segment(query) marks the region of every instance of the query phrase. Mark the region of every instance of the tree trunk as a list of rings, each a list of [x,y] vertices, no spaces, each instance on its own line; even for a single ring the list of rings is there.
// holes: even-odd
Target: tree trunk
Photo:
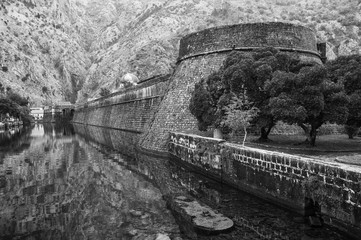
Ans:
[[[244,127],[244,137],[242,145],[244,146],[246,140],[247,134],[247,129],[248,128]]]
[[[298,124],[303,130],[305,134],[306,138],[305,142],[308,143],[310,143],[312,141],[311,138],[310,132],[311,132],[309,128],[305,125],[303,123],[299,123],[301,124]]]
[[[310,144],[311,146],[315,146],[316,137],[317,135],[317,128],[313,126],[311,127],[310,136],[310,141],[311,139]]]
[[[359,128],[355,126],[350,125],[346,125],[344,126],[347,134],[349,138],[349,139],[353,139],[354,137],[355,136],[356,136],[359,130]]]
[[[271,131],[271,130],[274,125],[273,121],[272,123],[271,123],[266,127],[261,127],[261,136],[259,137],[259,141],[261,142],[265,142],[270,140],[269,139],[268,136]]]
[[[315,146],[315,143],[317,135],[317,129],[322,125],[318,124],[311,124],[311,128],[310,128],[305,125],[301,123],[302,124],[297,124],[304,130],[306,137],[306,139],[304,143],[308,144],[312,146]]]

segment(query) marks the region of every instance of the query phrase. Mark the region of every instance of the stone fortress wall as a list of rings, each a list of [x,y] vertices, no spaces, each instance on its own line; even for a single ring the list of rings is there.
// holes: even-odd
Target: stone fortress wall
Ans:
[[[73,122],[78,123],[83,123],[88,125],[105,127],[118,129],[138,133],[142,133],[145,128],[147,123],[154,115],[163,97],[168,84],[169,75],[159,76],[141,82],[137,85],[131,88],[111,94],[105,97],[91,101],[85,104],[76,107]]]
[[[161,151],[166,151],[167,142],[169,138],[169,132],[174,131],[191,131],[197,129],[197,121],[190,112],[188,108],[192,92],[196,83],[210,75],[213,72],[218,70],[229,52],[233,50],[250,52],[254,49],[270,46],[277,48],[283,51],[291,51],[300,56],[303,61],[312,61],[322,64],[320,55],[317,50],[317,45],[315,33],[311,29],[301,26],[285,23],[275,23],[257,23],[234,25],[207,29],[200,32],[192,33],[181,39],[180,44],[179,55],[177,67],[171,79],[167,93],[161,103],[157,114],[153,122],[150,123],[150,129],[145,132],[141,139],[140,146],[147,149]]]
[[[275,23],[258,23],[231,25],[222,27],[209,28],[199,32],[192,33],[182,38],[180,42],[179,56],[178,60],[181,61],[190,58],[215,53],[221,53],[228,52],[232,50],[245,51],[251,51],[258,48],[267,47],[274,47],[282,51],[293,52],[297,53],[304,60],[309,60],[319,62],[321,56],[319,52],[315,34],[312,29],[297,25],[291,24],[273,22]]]
[[[130,132],[137,133],[137,139],[131,140],[137,142],[138,150],[144,150],[162,152],[169,152],[178,159],[202,169],[207,176],[220,174],[228,183],[262,197],[281,204],[294,210],[298,211],[304,207],[304,196],[319,202],[314,196],[305,194],[306,189],[300,183],[306,184],[313,175],[322,184],[318,190],[318,197],[325,198],[321,205],[322,213],[329,217],[328,223],[349,232],[353,237],[361,234],[360,215],[360,171],[356,172],[344,166],[329,165],[321,163],[313,164],[311,160],[263,151],[254,150],[245,150],[240,146],[221,144],[210,139],[198,141],[198,137],[188,135],[197,129],[197,121],[191,114],[188,107],[195,84],[219,69],[228,53],[234,50],[249,52],[255,49],[268,46],[275,47],[282,51],[293,52],[299,55],[303,61],[311,61],[322,64],[323,59],[318,50],[315,34],[308,28],[285,23],[253,23],[213,28],[190,34],[181,39],[177,65],[174,73],[170,76],[159,77],[149,81],[142,82],[137,86],[88,103],[77,107],[75,113],[74,122],[123,130]],[[205,147],[209,149],[201,156],[196,154],[195,149]],[[191,138],[198,143],[189,145]],[[197,166],[197,160],[206,162]]]
[[[312,61],[321,63],[321,59],[317,49],[317,45],[315,33],[311,29],[301,26],[285,23],[271,22],[273,23],[261,23],[241,24],[212,28],[190,34],[181,39],[180,43],[178,63],[174,72],[171,76],[164,76],[145,81],[136,86],[87,103],[76,108],[74,122],[83,123],[91,125],[107,127],[136,132],[141,134],[139,145],[143,149],[167,152],[167,143],[170,131],[191,131],[197,129],[197,122],[188,109],[189,102],[195,83],[208,76],[213,72],[218,70],[229,52],[235,50],[249,52],[257,48],[271,46],[282,50],[296,53],[305,61]]]

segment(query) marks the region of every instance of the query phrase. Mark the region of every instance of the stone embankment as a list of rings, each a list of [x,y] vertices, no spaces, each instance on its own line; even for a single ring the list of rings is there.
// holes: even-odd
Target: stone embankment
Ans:
[[[171,133],[171,138],[169,146],[169,151],[173,157],[185,164],[196,169],[206,175],[284,207],[305,215],[314,215],[321,214],[324,222],[337,227],[355,237],[361,235],[361,167],[353,167],[340,163],[332,163],[316,159],[247,147],[242,146],[215,139],[181,133]]]

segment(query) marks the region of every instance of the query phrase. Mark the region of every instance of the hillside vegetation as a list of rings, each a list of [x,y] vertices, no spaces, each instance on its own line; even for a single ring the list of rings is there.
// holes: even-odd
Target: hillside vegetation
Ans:
[[[178,52],[179,39],[189,33],[211,27],[239,23],[279,21],[289,22],[307,26],[315,30],[319,41],[327,41],[327,58],[333,59],[340,55],[360,54],[361,0],[254,0],[139,0],[44,0],[40,1],[30,0],[14,1],[6,0],[1,3],[0,27],[1,31],[0,42],[0,65],[8,70],[0,72],[0,80],[2,84],[29,96],[34,103],[54,101],[61,99],[76,102],[99,96],[101,87],[114,91],[115,87],[125,73],[132,73],[141,80],[158,74],[173,72]]]

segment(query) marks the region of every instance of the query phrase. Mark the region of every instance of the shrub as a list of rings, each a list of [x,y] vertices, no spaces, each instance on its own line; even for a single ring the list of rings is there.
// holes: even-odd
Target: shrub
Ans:
[[[42,91],[45,95],[48,91],[48,88],[45,86],[42,87]]]
[[[21,79],[23,83],[24,82],[27,81],[30,76],[30,74],[28,73]]]
[[[105,96],[109,95],[111,93],[109,89],[104,87],[100,89],[100,96],[104,97]]]

